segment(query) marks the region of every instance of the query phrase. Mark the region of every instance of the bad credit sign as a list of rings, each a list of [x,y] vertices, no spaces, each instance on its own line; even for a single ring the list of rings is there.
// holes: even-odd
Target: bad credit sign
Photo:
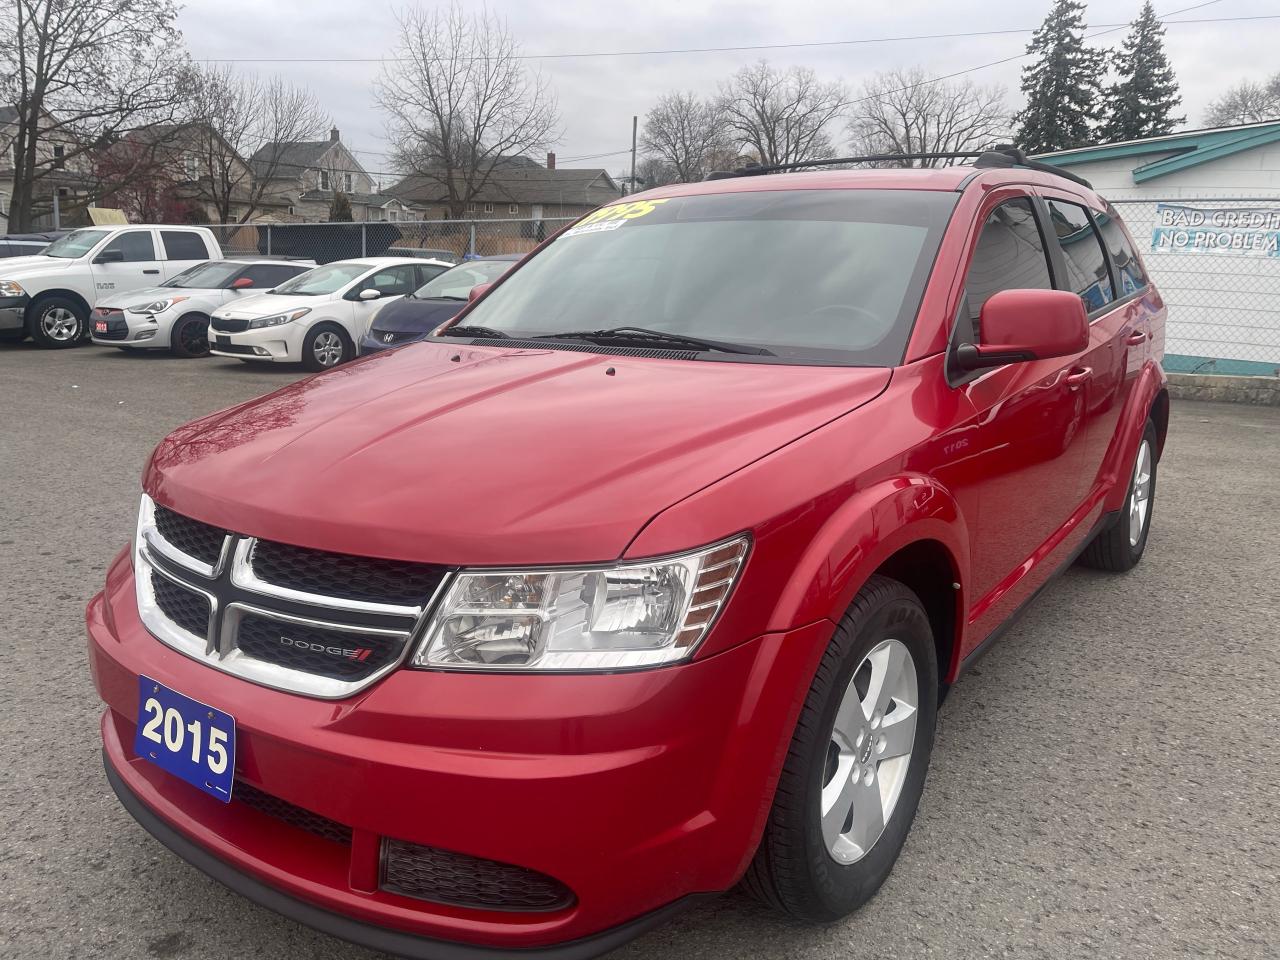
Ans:
[[[1158,203],[1151,247],[1153,252],[1178,252],[1280,257],[1280,206],[1268,207],[1207,208],[1174,204]]]

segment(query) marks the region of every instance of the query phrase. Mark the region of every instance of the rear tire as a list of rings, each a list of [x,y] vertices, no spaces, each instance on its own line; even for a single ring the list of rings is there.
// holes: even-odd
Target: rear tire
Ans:
[[[1154,511],[1157,473],[1157,452],[1158,439],[1155,425],[1148,419],[1132,465],[1124,507],[1116,521],[1110,527],[1099,532],[1081,555],[1081,563],[1092,568],[1113,572],[1126,572],[1138,564],[1144,555]]]
[[[29,333],[37,345],[46,349],[63,349],[77,346],[88,334],[88,311],[79,303],[66,297],[53,295],[39,298],[30,306],[27,320]]]
[[[190,313],[179,318],[174,324],[170,333],[170,351],[175,357],[184,358],[202,357],[209,355],[208,331],[209,317],[198,313]]]
[[[816,673],[800,715],[759,848],[743,880],[744,889],[765,903],[796,918],[825,922],[841,918],[868,901],[885,881],[900,853],[922,795],[933,742],[938,696],[936,652],[929,620],[917,596],[900,582],[876,575],[863,587],[836,629]]]
[[[345,331],[338,324],[328,323],[320,323],[307,332],[302,344],[302,364],[308,371],[319,371],[334,368],[352,359],[355,354],[354,346]]]

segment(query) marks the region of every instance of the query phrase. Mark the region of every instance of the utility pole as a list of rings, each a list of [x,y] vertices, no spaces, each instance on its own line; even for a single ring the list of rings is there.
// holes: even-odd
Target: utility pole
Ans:
[[[57,231],[61,229],[60,203],[60,199],[57,188],[54,187],[52,197],[52,218],[53,230]]]
[[[630,179],[628,193],[634,192],[636,184],[636,151],[638,120],[638,116],[633,116],[633,129],[631,153],[631,162]]]

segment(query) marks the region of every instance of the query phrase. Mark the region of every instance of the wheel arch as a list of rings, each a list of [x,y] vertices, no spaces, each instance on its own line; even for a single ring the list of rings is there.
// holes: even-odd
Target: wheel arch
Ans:
[[[25,321],[29,333],[34,322],[39,305],[47,299],[59,297],[71,300],[79,305],[84,311],[86,322],[91,311],[91,306],[83,296],[74,290],[65,288],[54,288],[41,291],[32,296],[26,310]]]
[[[1152,401],[1149,415],[1155,426],[1157,435],[1157,460],[1162,456],[1167,436],[1170,412],[1170,399],[1167,387],[1162,386],[1157,393]]]

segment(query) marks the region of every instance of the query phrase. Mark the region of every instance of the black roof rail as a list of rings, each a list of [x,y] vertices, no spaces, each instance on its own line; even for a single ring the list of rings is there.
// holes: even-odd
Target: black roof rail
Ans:
[[[818,167],[877,162],[897,162],[913,160],[952,159],[974,159],[975,168],[1004,168],[1021,167],[1060,176],[1091,189],[1091,184],[1085,179],[1054,165],[1028,158],[1023,151],[1011,145],[1001,144],[984,151],[962,152],[934,152],[883,154],[824,159],[772,165],[749,163],[733,171],[719,171],[708,174],[705,180],[715,180],[760,175]]]

